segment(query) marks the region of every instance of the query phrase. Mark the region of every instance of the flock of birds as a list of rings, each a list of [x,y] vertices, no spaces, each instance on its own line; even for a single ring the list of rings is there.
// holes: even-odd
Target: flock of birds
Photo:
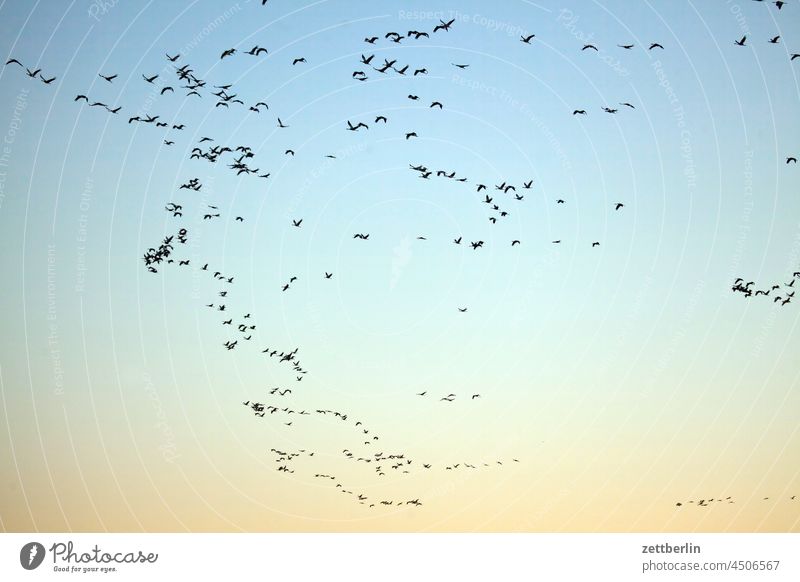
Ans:
[[[292,405],[293,389],[277,387],[269,390],[267,402],[248,400],[242,403],[257,418],[279,422],[289,431],[302,424],[301,417],[327,417],[346,423],[354,436],[352,448],[343,449],[339,454],[345,462],[368,465],[379,478],[391,473],[401,475],[440,469],[444,471],[473,470],[503,466],[504,459],[459,461],[440,465],[416,459],[403,451],[373,452],[381,441],[381,436],[345,411],[322,408],[307,410]],[[252,316],[235,306],[235,276],[204,264],[200,266],[177,253],[188,241],[188,227],[182,226],[143,254],[146,270],[154,274],[169,265],[204,272],[217,285],[216,296],[204,306],[216,315],[227,336],[221,348],[228,351],[256,343],[260,329]],[[212,97],[214,110],[240,108],[245,114],[262,115],[272,111],[265,99],[245,97],[232,83],[211,84],[178,54],[164,53],[175,77],[166,80],[163,74],[141,74],[142,82],[152,85],[161,97],[182,91],[185,99],[202,100]],[[450,180],[472,190],[478,203],[485,205],[488,223],[494,225],[511,215],[513,205],[522,204],[534,186],[532,179],[495,181],[486,179],[472,180],[453,169],[434,169],[434,165],[409,162],[409,170],[424,180]],[[189,159],[213,164],[222,163],[235,174],[269,180],[271,175],[252,147],[245,144],[220,144],[215,138],[203,136],[191,149]],[[363,83],[376,74],[416,77],[429,75],[428,67],[399,62],[396,58],[377,59],[376,54],[362,54],[350,79]],[[330,473],[315,472],[313,476],[361,504],[370,506],[422,506],[421,498],[372,498],[362,491],[355,491]],[[296,384],[301,382],[308,372],[298,359],[299,348],[267,346],[262,341],[258,348],[265,358],[290,368]],[[748,297],[764,295],[785,306],[794,296],[793,286],[800,273],[795,273],[790,283],[753,290],[754,283],[738,279],[732,289]],[[454,19],[440,22],[430,31],[409,30],[405,35],[392,31],[363,39],[366,44],[374,45],[382,38],[392,45],[412,42],[450,31],[455,23]],[[192,197],[168,202],[163,209],[174,218],[182,220],[189,204],[206,222],[221,219],[222,213],[217,205],[199,204]],[[127,121],[164,130],[163,144],[171,147],[186,124],[149,114],[131,115]],[[288,451],[271,448],[277,472],[294,473],[297,459],[316,459],[315,452],[304,449]],[[364,119],[347,120],[342,130],[353,133],[373,131],[376,126],[392,126],[389,115],[379,115]],[[233,46],[221,52],[220,61],[243,57],[256,59],[269,55],[269,50],[257,44],[244,52]],[[124,107],[78,94],[73,101],[118,116]],[[57,77],[45,77],[40,69],[30,69],[12,57],[5,65],[22,67],[28,76],[50,86]],[[456,232],[451,244],[469,246],[475,252],[487,244],[480,236],[470,238]],[[407,101],[426,103],[429,110],[444,111],[444,101],[411,93],[406,96]],[[612,115],[637,109],[633,103],[626,101],[601,107],[602,111]],[[189,177],[177,190],[191,194],[203,191],[200,177]],[[454,393],[432,396],[441,403],[453,403],[459,396]],[[418,132],[410,127],[398,131],[408,141],[419,137]],[[280,285],[281,292],[289,291],[299,277],[294,274]],[[118,73],[98,73],[99,78],[111,85],[118,77]],[[699,500],[698,507],[724,501],[734,503],[730,498]],[[305,56],[290,59],[289,67],[307,65]],[[370,233],[355,232],[352,239],[364,242],[370,241]],[[291,127],[276,114],[274,124],[282,131]],[[625,208],[626,202],[617,201],[609,209],[616,213]],[[537,35],[521,35],[520,42],[531,45]],[[571,116],[588,116],[587,108],[574,108]],[[646,50],[665,50],[661,43],[651,42]],[[599,51],[596,44],[584,44],[580,51]],[[291,228],[302,228],[303,217],[291,220]],[[289,145],[282,147],[285,156],[295,156],[295,150]],[[478,401],[482,395],[475,393],[463,397],[470,402]],[[450,62],[453,67],[465,70],[471,64]],[[521,246],[523,240],[516,238],[509,241],[511,247]],[[334,272],[325,271],[319,275],[330,281]],[[558,206],[568,204],[564,198],[558,198],[552,203]],[[622,50],[632,50],[635,44],[618,44]],[[601,245],[600,241],[590,240],[585,243],[593,248]],[[234,222],[245,223],[245,216],[233,216]],[[426,390],[415,394],[423,399],[430,396]],[[743,37],[735,43],[744,47],[748,37]],[[769,43],[778,44],[781,36],[774,36]],[[458,306],[458,312],[467,313],[468,307]],[[557,237],[550,244],[560,244],[563,240]],[[786,163],[796,163],[795,157],[788,157]],[[791,54],[791,61],[800,58],[800,54]],[[781,10],[784,2],[773,2]],[[336,159],[335,155],[327,153],[326,158]],[[420,235],[417,239],[428,240],[427,236]]]
[[[408,475],[418,471],[451,471],[498,467],[504,464],[504,459],[461,461],[440,465],[416,460],[404,452],[369,452],[380,443],[380,437],[346,412],[327,408],[308,410],[285,404],[280,399],[292,399],[294,393],[291,388],[275,387],[268,392],[269,402],[249,400],[242,403],[255,417],[280,423],[287,430],[296,430],[304,417],[330,417],[350,425],[356,440],[352,449],[341,450],[341,458],[355,463],[370,466],[379,478],[389,474]],[[224,287],[217,291],[217,300],[205,304],[206,308],[219,314],[220,325],[229,330],[229,336],[221,346],[230,352],[252,341],[259,328],[249,312],[238,317],[228,315],[232,310],[234,277],[212,268],[207,263],[198,268]],[[246,174],[267,180],[271,173],[254,166],[255,151],[248,145],[220,145],[213,137],[202,136],[191,150],[190,159],[215,163],[228,160],[227,167],[238,175]],[[164,265],[193,268],[189,258],[172,258],[175,245],[187,244],[187,228],[181,228],[177,235],[167,236],[159,246],[148,249],[143,258],[148,271],[155,273]],[[366,492],[355,492],[330,473],[315,473],[314,477],[330,485],[359,504],[370,507],[387,506],[422,506],[420,499],[371,499]],[[187,97],[201,97],[208,82],[197,76],[189,64],[178,65],[179,56],[166,53],[167,60],[175,64],[175,73]],[[308,372],[298,360],[298,349],[264,347],[260,352],[267,358],[291,367],[295,382],[301,382]],[[231,84],[212,85],[212,94],[216,99],[215,107],[247,106]],[[315,453],[302,449],[293,453],[273,448],[277,472],[291,474],[295,472],[293,461],[300,457],[314,457]],[[179,131],[185,128],[184,124],[162,121],[158,115],[136,116],[129,118],[128,123],[138,122]],[[397,60],[384,60],[383,64],[372,69],[384,75],[391,71],[404,76],[410,65],[398,65]],[[183,218],[187,201],[168,201],[163,209],[175,218]],[[487,194],[482,201],[490,206],[495,216],[488,217],[492,223],[509,215]],[[203,186],[200,177],[191,177],[179,186],[178,191],[202,192]],[[200,211],[203,220],[214,220],[223,217],[217,205],[206,204]],[[504,182],[495,188],[521,202],[524,197],[512,184]],[[344,129],[350,132],[367,131],[370,127],[366,122],[348,120]],[[466,177],[456,177],[455,172],[436,171],[436,176],[467,184]],[[259,101],[247,107],[255,114],[270,110],[267,102]],[[282,292],[289,291],[299,277],[293,274],[279,286]],[[424,166],[409,164],[426,180],[433,174]],[[255,56],[269,53],[265,47],[255,46],[244,54]],[[447,393],[438,398],[439,403],[453,403],[458,394]],[[371,233],[355,232],[352,239],[369,242]],[[239,52],[234,48],[223,51],[219,59],[231,58]],[[448,31],[453,22],[441,22],[433,32]],[[377,115],[373,124],[390,124],[387,115]],[[398,44],[404,37],[395,33],[387,33],[386,38]],[[375,55],[361,55],[361,65],[371,65]],[[291,218],[291,228],[302,228],[304,218]],[[355,71],[351,78],[362,81],[368,77],[365,71]],[[142,75],[144,82],[154,84],[160,75]],[[442,110],[445,104],[434,99],[428,108]],[[421,38],[429,34],[425,32],[409,31],[408,37]],[[520,186],[520,190],[531,190],[534,181],[529,180]],[[277,128],[284,129],[291,127],[276,116]],[[412,76],[427,75],[427,68],[413,70]],[[117,75],[101,75],[102,79],[112,84]],[[173,85],[164,85],[158,92],[174,92]],[[291,62],[295,66],[308,62],[300,56]],[[416,131],[406,131],[406,141],[418,136]],[[474,250],[484,245],[483,240],[471,243]],[[321,277],[332,280],[333,272],[324,271]],[[295,156],[293,148],[286,148],[283,155]],[[481,394],[470,394],[469,402],[481,398]],[[486,185],[477,183],[477,192],[485,191]],[[245,217],[235,215],[234,222],[245,222]],[[411,94],[406,98],[417,102],[421,97]],[[92,107],[85,95],[79,95],[75,101],[85,100]],[[366,39],[371,45],[379,39],[375,37]],[[423,391],[416,396],[425,397],[429,392]],[[165,140],[165,145],[173,145],[173,140]],[[458,311],[464,313],[468,308],[459,307]],[[453,243],[461,244],[461,235]],[[112,114],[121,108],[108,109]],[[328,154],[327,158],[336,159],[336,155]],[[520,463],[514,457],[509,463]],[[513,240],[512,247],[521,243]],[[623,208],[620,202],[615,209]]]

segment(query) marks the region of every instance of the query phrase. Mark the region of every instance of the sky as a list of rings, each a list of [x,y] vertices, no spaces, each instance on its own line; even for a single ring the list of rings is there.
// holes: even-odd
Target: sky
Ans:
[[[0,527],[5,531],[800,531],[800,398],[798,302],[775,303],[800,267],[800,167],[785,160],[800,153],[800,58],[800,5],[727,1],[391,2],[198,0],[194,2],[3,2],[0,6],[0,55],[21,61],[0,69],[0,264],[4,277],[0,334]],[[188,235],[173,253],[190,266],[164,265],[151,274],[141,257],[183,227]],[[253,174],[235,174],[231,152],[212,163],[189,155],[210,145],[251,147]],[[348,414],[348,422],[328,414],[255,416],[246,401]],[[380,451],[413,459],[407,472],[360,461]],[[189,97],[174,69],[187,64],[206,85]],[[260,352],[297,350],[304,376]],[[227,318],[257,326],[248,342],[216,310],[224,289]],[[360,60],[372,54],[410,69],[382,74]],[[219,107],[212,86],[226,86],[245,103]],[[772,295],[747,297],[731,288],[739,276]],[[385,33],[427,31],[428,37],[391,42]],[[235,280],[224,284],[199,268],[205,263]],[[286,465],[271,451],[305,451]],[[157,114],[169,127],[127,120]],[[203,183],[200,192],[179,188],[193,177]],[[408,166],[423,165],[434,172],[427,181]],[[169,202],[183,205],[183,217],[164,211]],[[120,112],[74,100],[80,94]],[[363,426],[381,440],[363,445]],[[441,20],[455,20],[449,30],[432,33]],[[505,181],[524,199],[494,188]],[[269,51],[257,57],[245,54],[254,44]],[[25,75],[38,68],[49,84]],[[482,201],[487,194],[507,217]],[[370,127],[347,132],[347,121]],[[726,499],[698,508],[697,500]]]

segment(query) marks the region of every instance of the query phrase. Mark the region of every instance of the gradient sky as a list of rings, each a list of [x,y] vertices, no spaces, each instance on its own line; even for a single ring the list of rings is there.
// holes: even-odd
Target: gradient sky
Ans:
[[[57,78],[50,86],[29,78],[14,64],[0,70],[0,266],[4,275],[0,337],[0,528],[7,531],[800,531],[800,441],[799,301],[784,306],[730,292],[736,276],[765,287],[789,281],[800,265],[800,167],[783,162],[800,153],[798,102],[799,3],[667,1],[497,2],[225,1],[188,2],[3,2],[0,6],[0,53]],[[255,418],[241,401],[273,402],[266,392],[275,385],[294,390],[280,405],[347,411],[381,435],[380,449],[418,459],[411,474],[378,477],[369,466],[344,459],[342,448],[369,452],[351,428],[328,417],[307,416],[286,427],[278,420]],[[267,101],[270,111],[216,108],[212,95],[157,94],[164,81],[178,88],[165,52],[179,54],[209,86],[230,83],[246,104]],[[258,325],[253,342],[230,352],[221,347],[231,335],[205,303],[217,303],[220,286],[197,269],[205,262],[236,278],[227,304],[235,317],[251,312]],[[224,146],[251,146],[266,181],[188,156],[202,135]],[[193,266],[147,273],[140,256],[183,225],[190,243],[178,250]],[[429,69],[427,77],[370,74],[364,84],[350,78],[363,53]],[[315,475],[330,474],[374,500],[421,498],[423,507],[367,508]],[[309,372],[303,380],[259,353],[264,346],[293,349]],[[440,16],[457,19],[451,30],[397,45],[382,38],[386,31],[432,30]],[[474,184],[483,182],[511,214],[493,226]],[[294,462],[294,474],[276,472],[272,449],[317,451]],[[455,171],[470,181],[420,180],[408,164]],[[175,132],[125,122],[134,114],[151,114],[187,127]],[[676,501],[728,496],[737,503],[676,509]],[[77,93],[122,109],[118,116],[73,101]],[[505,180],[526,197],[521,203],[491,188]],[[163,211],[169,200],[185,205],[182,220]],[[205,184],[200,193],[177,189],[192,176]],[[204,222],[205,203],[220,206],[221,219]],[[369,131],[345,132],[346,120],[369,123]],[[270,51],[260,58],[240,54],[257,43]],[[451,241],[486,240],[478,252]],[[219,53],[233,46],[240,52],[220,62]],[[437,400],[452,391],[460,396],[450,405]],[[280,287],[293,275],[299,279],[285,294]],[[369,242],[353,241],[355,232],[370,232]],[[443,470],[467,462],[481,469]],[[155,88],[141,78],[159,73]],[[97,75],[119,74],[111,85]]]

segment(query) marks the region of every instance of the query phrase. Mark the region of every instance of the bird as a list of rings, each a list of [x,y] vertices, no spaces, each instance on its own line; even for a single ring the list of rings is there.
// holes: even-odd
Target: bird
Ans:
[[[521,244],[520,240],[514,239],[516,240],[512,240],[511,244],[512,248],[513,246]]]
[[[142,75],[143,79],[147,82],[152,84],[159,76],[160,75],[156,74],[150,77],[148,77],[143,74]]]
[[[40,75],[40,77],[41,81],[45,84],[49,84],[53,82],[56,78],[57,77],[53,77],[49,79],[46,79],[44,76]]]
[[[587,114],[586,110],[581,109],[577,109],[573,111],[573,115],[587,115]]]
[[[220,60],[233,55],[237,52],[235,48],[231,48],[226,50],[221,53]]]
[[[591,49],[599,52],[599,50],[595,45],[591,44],[586,44],[582,47],[581,51],[588,50],[586,49]]]
[[[626,44],[628,45],[616,45],[619,47],[628,50],[632,49],[636,45],[630,44]]]
[[[772,44],[776,44],[779,42],[780,36],[774,36],[776,37],[772,37],[768,42]]]
[[[21,62],[14,58],[10,58],[5,64],[6,65],[13,64],[17,64],[22,67],[24,67]]]
[[[333,273],[324,272],[325,279],[331,279],[333,275]]]
[[[110,83],[114,82],[113,81],[118,75],[116,74],[108,76],[105,76],[101,74],[98,75],[105,80]]]
[[[301,58],[295,58],[292,63],[293,66],[298,64],[301,63],[305,63],[307,62],[305,58],[303,57],[299,57]]]
[[[279,117],[278,120],[278,127],[283,128],[287,128],[290,126],[285,125]]]
[[[442,103],[438,101],[434,101],[430,106],[430,108],[437,107],[441,109],[443,109],[443,107]]]
[[[615,210],[617,211],[624,207],[624,204],[619,202],[618,202],[616,203],[615,204]]]
[[[303,221],[302,217],[301,219],[297,220],[292,220],[292,223],[294,227],[300,227]]]
[[[407,140],[411,138],[412,137],[417,137],[419,136],[415,133],[417,132],[410,132],[405,134],[405,139]]]
[[[462,313],[463,313],[467,312],[468,308],[464,307],[465,308],[460,308],[459,306],[458,311]]]
[[[648,49],[648,50],[652,50],[658,48],[663,50],[665,48],[659,43],[651,43]]]
[[[787,157],[786,162],[786,164],[793,163],[797,163],[797,159],[794,157]]]
[[[747,36],[745,34],[740,40],[734,41],[735,44],[739,46],[745,46]]]
[[[531,34],[527,37],[523,35],[520,38],[521,42],[528,44],[530,44],[532,40],[535,36],[535,34]]]

